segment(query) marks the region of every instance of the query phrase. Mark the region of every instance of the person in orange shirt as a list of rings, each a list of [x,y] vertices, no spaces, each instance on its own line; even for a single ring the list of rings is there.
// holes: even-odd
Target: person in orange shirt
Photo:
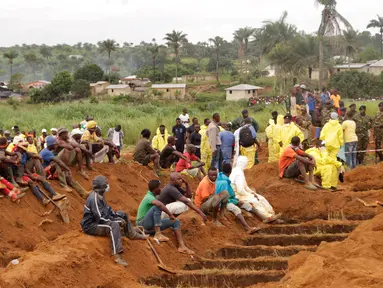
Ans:
[[[213,222],[216,226],[223,226],[219,221],[217,217],[219,208],[220,210],[220,218],[223,218],[226,210],[226,205],[230,196],[228,192],[224,191],[218,194],[214,194],[216,189],[215,184],[217,177],[218,173],[216,167],[211,167],[208,172],[208,175],[204,177],[202,181],[200,182],[195,194],[194,202],[197,207],[206,214],[212,214]]]
[[[300,137],[294,136],[291,141],[291,145],[284,150],[282,154],[279,162],[280,178],[294,178],[298,179],[299,176],[303,177],[305,183],[304,187],[310,190],[316,190],[319,185],[315,182],[313,174],[314,169],[316,166],[315,159],[313,156],[306,153],[300,149]],[[306,175],[308,171],[309,175]]]
[[[341,99],[341,96],[339,95],[337,90],[335,89],[334,89],[331,96],[330,97],[330,98],[333,102],[334,107],[338,109],[340,108],[340,103],[339,103]]]

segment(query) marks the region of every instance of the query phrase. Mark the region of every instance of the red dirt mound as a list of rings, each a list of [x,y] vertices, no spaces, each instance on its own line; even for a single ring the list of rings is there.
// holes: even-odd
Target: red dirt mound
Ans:
[[[45,217],[40,216],[47,210],[52,209],[51,205],[46,208],[40,205],[30,191],[18,206],[5,199],[0,200],[0,272],[0,287],[140,287],[137,279],[160,273],[157,268],[155,259],[145,241],[124,241],[124,257],[130,265],[127,269],[118,268],[110,258],[109,242],[107,238],[86,236],[82,233],[80,225],[83,210],[84,200],[74,193],[66,193],[71,204],[70,215],[71,224],[64,225],[54,213]],[[261,164],[246,172],[249,184],[253,186],[268,199],[278,212],[282,212],[286,220],[301,221],[316,218],[327,218],[329,213],[343,210],[345,216],[349,217],[357,215],[364,216],[382,212],[382,208],[371,208],[365,207],[355,200],[357,196],[369,203],[382,197],[381,191],[351,192],[347,185],[354,185],[353,179],[346,180],[345,191],[334,193],[323,191],[313,192],[305,190],[302,185],[291,181],[278,179],[278,168],[276,163]],[[101,174],[109,178],[111,190],[106,196],[109,203],[114,209],[128,212],[133,222],[140,201],[147,191],[147,181],[154,178],[152,170],[132,162],[129,156],[126,162],[117,165],[99,164],[95,166],[96,170],[89,173],[91,178]],[[200,256],[209,255],[226,243],[233,243],[236,239],[247,237],[239,223],[230,215],[227,227],[217,228],[209,222],[203,227],[197,213],[191,211],[180,217],[185,243]],[[173,235],[168,230],[165,234],[173,241],[155,247],[165,263],[172,268],[179,269],[185,264],[192,261],[190,257],[178,253]],[[73,170],[73,175],[87,190],[91,190],[91,181],[86,181]],[[5,268],[13,258],[19,258],[20,264]],[[254,218],[247,218],[251,225],[262,225]],[[39,227],[39,223],[45,218],[54,221]],[[56,180],[51,183],[56,190],[61,191]],[[191,180],[192,189],[196,188],[198,184],[196,180]],[[165,176],[160,179],[165,186],[169,177]]]
[[[360,167],[346,174],[345,180],[352,183],[350,190],[355,191],[361,191],[376,190],[383,189],[383,163],[380,164],[369,166]]]
[[[334,287],[338,288],[361,287],[378,288],[382,287],[383,279],[383,215],[378,215],[372,220],[361,224],[344,242],[322,243],[316,252],[302,252],[291,258],[289,262],[289,273],[276,285],[270,285],[267,287],[276,287],[313,288]]]

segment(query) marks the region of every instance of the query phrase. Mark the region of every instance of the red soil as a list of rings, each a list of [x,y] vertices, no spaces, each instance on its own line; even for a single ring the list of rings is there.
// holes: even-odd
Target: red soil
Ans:
[[[43,208],[29,191],[18,206],[5,199],[0,200],[0,253],[0,287],[140,287],[139,278],[160,274],[154,258],[145,241],[124,241],[124,257],[130,265],[127,269],[117,267],[110,258],[109,240],[105,238],[88,236],[82,233],[80,225],[84,202],[77,194],[67,193],[71,205],[70,224],[63,224],[54,212],[45,218],[40,215],[53,207]],[[381,212],[382,208],[371,208],[365,207],[355,200],[358,196],[367,202],[383,199],[382,191],[352,192],[355,186],[363,179],[361,175],[375,175],[369,181],[369,187],[379,187],[382,166],[375,166],[358,168],[346,177],[345,191],[334,193],[323,191],[313,192],[305,190],[300,184],[286,180],[279,180],[277,164],[261,164],[247,172],[248,182],[267,198],[277,211],[283,213],[286,220],[303,221],[307,219],[321,218],[326,219],[329,213],[343,211],[345,217],[377,214]],[[111,191],[107,195],[107,200],[114,209],[128,212],[133,222],[140,201],[147,191],[147,180],[153,179],[153,172],[149,169],[133,163],[112,165],[104,164],[95,165],[97,170],[89,173],[91,177],[102,174],[108,177],[111,185]],[[185,243],[200,256],[206,256],[225,244],[246,236],[240,225],[230,216],[229,228],[217,228],[208,222],[206,226],[201,225],[201,219],[191,211],[180,217]],[[178,253],[173,235],[168,230],[165,234],[171,238],[172,242],[155,246],[164,262],[173,269],[180,269],[184,263],[192,261],[190,257]],[[74,171],[75,177],[86,189],[91,190],[91,182],[78,177]],[[20,264],[6,267],[13,258],[19,258]],[[37,227],[43,219],[49,219],[54,221]],[[260,224],[254,218],[249,218],[249,222],[254,225]],[[61,191],[55,180],[52,184],[56,190]],[[197,181],[190,181],[194,190],[197,185]],[[161,180],[165,184],[169,178],[165,175]],[[313,286],[293,286],[289,287],[315,287]]]

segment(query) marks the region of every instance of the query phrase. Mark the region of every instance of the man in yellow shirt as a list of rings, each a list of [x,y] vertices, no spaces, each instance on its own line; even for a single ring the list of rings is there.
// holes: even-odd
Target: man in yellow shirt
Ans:
[[[334,88],[332,95],[331,94],[330,98],[333,102],[334,107],[338,109],[340,108],[340,103],[339,103],[341,99],[341,96],[339,95],[337,90],[335,89]]]
[[[103,162],[103,161],[105,157],[109,151],[109,147],[106,145],[104,145],[102,138],[99,138],[96,133],[97,126],[96,122],[92,120],[87,122],[87,126],[86,127],[87,129],[83,134],[81,138],[81,144],[84,144],[87,148],[88,150],[92,151],[92,152],[94,156],[94,162],[99,163]]]
[[[343,146],[344,145],[343,130],[338,120],[338,115],[336,112],[332,112],[331,115],[331,119],[324,126],[321,132],[320,136],[320,140],[325,141],[325,143],[326,149],[329,155],[329,157],[331,157],[336,160],[336,159],[342,145]]]
[[[345,148],[345,152],[346,162],[349,168],[354,169],[356,166],[357,150],[358,138],[356,132],[356,124],[354,120],[353,121],[354,114],[352,110],[351,110],[346,113],[346,120],[342,123],[342,127],[344,136]]]
[[[27,152],[35,154],[38,154],[37,148],[35,144],[34,145],[34,140],[32,136],[30,135],[31,136],[27,136],[28,147],[27,148]]]
[[[208,126],[210,123],[210,119],[206,118],[204,121],[204,126],[203,124],[200,128],[199,134],[201,134],[201,143],[200,147],[201,155],[201,161],[205,163],[206,164],[205,169],[209,169],[211,164],[212,156],[212,152],[210,147],[209,140],[208,136],[206,134]]]
[[[284,124],[280,130],[278,131],[279,135],[277,135],[276,141],[278,142],[280,147],[282,148],[281,151],[283,152],[291,143],[292,138],[295,136],[299,137],[302,143],[304,139],[304,135],[300,129],[292,122],[292,116],[290,115],[285,115],[284,118]]]
[[[170,136],[165,126],[166,125],[160,125],[156,132],[156,135],[153,137],[152,142],[152,148],[160,152],[164,149],[167,144],[168,137]]]

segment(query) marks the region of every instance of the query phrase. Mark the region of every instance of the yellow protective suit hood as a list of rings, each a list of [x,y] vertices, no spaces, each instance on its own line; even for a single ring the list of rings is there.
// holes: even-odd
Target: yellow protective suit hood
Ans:
[[[152,142],[152,147],[157,150],[162,151],[163,149],[167,144],[167,140],[170,135],[168,133],[167,129],[165,128],[164,134],[164,138],[161,134],[160,129],[161,128],[157,128],[156,134],[157,135],[153,137]]]
[[[320,140],[322,140],[326,142],[326,149],[331,150],[336,149],[340,149],[340,148],[344,143],[342,126],[340,125],[338,120],[329,120],[325,125],[322,130],[320,136]]]

